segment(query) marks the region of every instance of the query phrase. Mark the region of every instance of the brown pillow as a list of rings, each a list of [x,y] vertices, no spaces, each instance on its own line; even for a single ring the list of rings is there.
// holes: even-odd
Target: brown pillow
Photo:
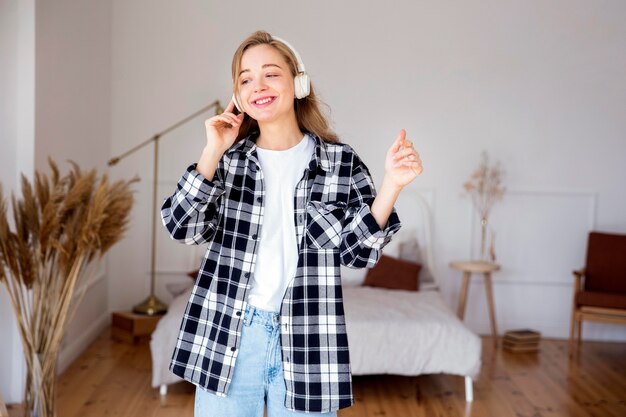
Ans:
[[[418,275],[423,265],[383,255],[382,255],[375,267],[368,270],[363,286],[368,286],[392,289],[399,289],[411,291],[418,291]]]

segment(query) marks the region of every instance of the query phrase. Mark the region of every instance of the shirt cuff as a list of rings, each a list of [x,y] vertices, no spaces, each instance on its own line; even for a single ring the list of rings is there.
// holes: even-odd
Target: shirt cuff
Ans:
[[[355,215],[356,226],[354,231],[359,242],[362,242],[363,246],[371,248],[376,250],[380,249],[390,242],[393,235],[400,229],[402,225],[394,207],[385,226],[382,230],[371,212],[370,205],[364,203]]]
[[[197,164],[194,163],[188,167],[178,184],[179,190],[183,191],[185,195],[193,201],[198,202],[215,202],[225,191],[222,187],[214,182],[207,179],[195,169]]]

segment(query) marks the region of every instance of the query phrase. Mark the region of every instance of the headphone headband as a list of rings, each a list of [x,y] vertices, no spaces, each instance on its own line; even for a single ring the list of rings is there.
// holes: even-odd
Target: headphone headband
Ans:
[[[285,40],[276,36],[272,35],[271,34],[272,39],[279,41],[286,45],[292,52],[295,55],[298,67],[298,71],[299,73],[303,73],[305,72],[305,68],[302,60],[299,54],[296,49]]]

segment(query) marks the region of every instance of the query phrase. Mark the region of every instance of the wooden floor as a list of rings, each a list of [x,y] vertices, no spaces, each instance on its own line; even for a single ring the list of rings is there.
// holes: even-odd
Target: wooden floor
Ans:
[[[393,376],[353,376],[356,405],[339,411],[338,417],[471,416],[475,417],[570,416],[626,417],[626,343],[584,343],[577,357],[569,361],[566,341],[543,340],[539,354],[516,354],[494,349],[490,338],[483,338],[483,366],[479,380],[475,384],[475,402],[465,404],[463,378],[441,375],[411,377]],[[193,416],[193,386],[184,382],[170,386],[168,395],[161,399],[157,389],[150,388],[151,374],[151,360],[148,345],[129,345],[111,341],[108,329],[68,369],[60,378],[58,407],[59,417],[82,417],[117,416],[140,417]],[[19,411],[15,407],[8,412],[12,416],[19,416]]]

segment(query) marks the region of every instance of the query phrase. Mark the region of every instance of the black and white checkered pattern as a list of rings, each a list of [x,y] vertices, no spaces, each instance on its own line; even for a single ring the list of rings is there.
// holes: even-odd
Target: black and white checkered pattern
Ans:
[[[372,267],[377,263],[382,249],[401,226],[395,208],[382,231],[369,210],[376,192],[368,169],[349,145],[328,143],[309,133],[316,141],[315,152],[295,189],[294,214],[299,257],[296,275],[285,293],[280,311],[282,356],[287,395],[284,403],[289,410],[312,412],[330,412],[353,405],[349,355],[342,297],[340,263],[355,268]],[[192,164],[180,180],[174,194],[166,199],[161,210],[163,222],[173,239],[189,244],[208,243],[208,248],[181,324],[181,329],[170,367],[175,374],[218,395],[227,396],[237,357],[248,290],[254,270],[264,213],[264,188],[263,175],[257,158],[255,141],[256,133],[230,147],[222,157],[212,182],[201,176]]]

